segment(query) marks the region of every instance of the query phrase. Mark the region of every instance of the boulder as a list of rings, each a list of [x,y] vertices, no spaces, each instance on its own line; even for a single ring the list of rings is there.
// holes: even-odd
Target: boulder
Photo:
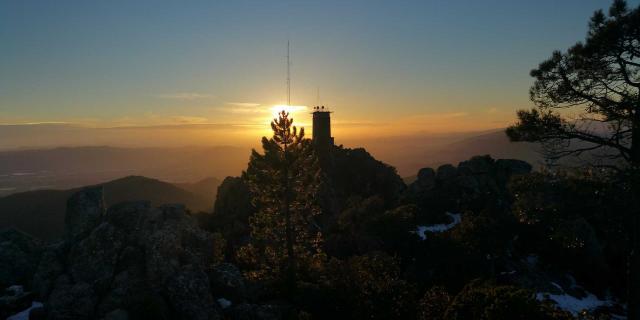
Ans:
[[[181,318],[185,319],[204,320],[221,318],[218,314],[219,307],[211,295],[207,276],[201,269],[188,267],[169,276],[166,281],[166,292],[172,308],[177,311]]]
[[[41,300],[49,296],[56,280],[64,271],[64,263],[63,258],[66,248],[64,242],[60,242],[48,246],[44,248],[38,265],[37,266],[36,271],[33,277],[32,286],[33,290]]]
[[[436,172],[431,168],[423,168],[419,170],[417,177],[417,182],[423,190],[429,190],[435,187],[436,183]]]
[[[101,189],[86,189],[71,197],[69,204],[67,236],[64,242],[47,249],[36,274],[34,284],[44,301],[48,319],[90,318],[103,319],[121,319],[145,317],[161,319],[220,319],[220,309],[211,295],[210,282],[207,273],[213,266],[214,238],[211,234],[199,228],[194,218],[188,213],[183,205],[166,205],[153,209],[148,202],[128,202],[112,206],[104,214]]]
[[[103,320],[127,320],[129,319],[129,315],[127,311],[122,309],[116,309],[106,314]]]
[[[240,270],[235,265],[228,263],[222,263],[213,268],[209,273],[209,277],[214,296],[219,297],[223,297],[232,301],[241,301],[246,297],[247,291],[244,278]]]
[[[8,228],[0,231],[0,289],[16,284],[22,284],[29,285],[37,266],[41,251],[40,242],[27,234],[12,228]]]
[[[6,289],[4,295],[0,297],[0,318],[4,319],[9,316],[13,314],[17,313],[25,309],[29,308],[33,299],[33,294],[29,292],[25,292],[23,287],[19,285],[13,285]]]
[[[86,232],[92,229],[100,220],[105,211],[103,193],[103,188],[101,186],[86,188],[72,195],[67,203],[67,209],[65,217],[65,239],[72,240],[81,237]]]
[[[532,171],[532,166],[528,163],[524,161],[515,159],[498,159],[495,164],[498,172],[503,175],[508,176],[527,174]]]
[[[444,182],[451,181],[457,177],[457,168],[450,164],[446,164],[439,167],[438,166],[436,177],[438,181]]]
[[[487,200],[502,205],[506,204],[507,185],[509,180],[513,175],[530,173],[532,166],[522,160],[506,159],[493,160],[489,155],[484,156],[475,156],[468,160],[460,162],[457,168],[449,164],[440,166],[435,172],[429,168],[421,169],[418,174],[418,179],[408,187],[403,196],[404,202],[417,204],[419,208],[418,219],[425,222],[437,223],[438,217],[443,217],[444,212],[452,210],[473,210],[484,207]]]
[[[290,311],[290,307],[273,304],[254,304],[242,303],[228,308],[228,314],[231,319],[242,320],[272,320],[285,319]]]
[[[472,175],[487,174],[491,173],[493,166],[495,162],[488,154],[483,156],[475,156],[468,160],[460,162],[458,166],[458,172],[462,175]]]

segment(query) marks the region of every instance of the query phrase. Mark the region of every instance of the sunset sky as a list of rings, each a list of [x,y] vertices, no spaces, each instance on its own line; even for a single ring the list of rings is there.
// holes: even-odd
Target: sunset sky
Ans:
[[[292,60],[292,101],[296,123],[309,126],[309,109],[316,104],[318,87],[322,103],[334,110],[334,135],[382,136],[402,134],[485,130],[504,127],[514,121],[516,109],[529,107],[528,90],[533,81],[527,73],[556,49],[564,49],[585,36],[588,19],[594,10],[610,6],[609,0],[483,1],[173,1],[0,1],[0,124],[6,125],[31,127],[44,123],[104,129],[119,127],[197,130],[192,142],[186,134],[183,143],[240,143],[267,133],[274,106],[286,103],[286,42],[290,39]],[[118,144],[127,134],[87,137],[78,143]]]

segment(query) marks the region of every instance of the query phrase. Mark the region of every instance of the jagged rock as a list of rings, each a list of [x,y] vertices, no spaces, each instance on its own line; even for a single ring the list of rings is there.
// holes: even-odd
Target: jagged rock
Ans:
[[[439,167],[438,167],[436,176],[437,180],[443,182],[450,181],[456,178],[457,176],[457,168],[450,164],[446,164]]]
[[[217,305],[214,301],[210,293],[207,275],[201,270],[195,268],[193,269],[188,268],[170,275],[166,281],[166,291],[173,309],[184,319],[193,319],[200,320],[215,319],[219,318],[217,309]]]
[[[285,319],[290,308],[285,306],[270,304],[254,304],[242,303],[229,308],[229,313],[230,318],[238,320],[272,320]]]
[[[89,318],[120,319],[146,317],[162,319],[218,319],[220,311],[210,292],[210,283],[206,271],[213,267],[214,239],[212,235],[199,228],[194,218],[187,213],[183,205],[166,205],[153,209],[148,202],[131,202],[114,205],[102,214],[101,190],[93,189],[89,192],[84,190],[72,197],[69,203],[69,234],[64,243],[49,248],[44,255],[34,281],[39,293],[44,299],[49,319]],[[88,210],[88,215],[81,211]]]
[[[423,168],[419,170],[417,177],[417,181],[421,188],[421,189],[425,190],[429,190],[435,187],[436,183],[436,175],[435,171],[431,168]]]
[[[426,168],[420,170],[417,180],[411,184],[403,196],[407,203],[416,203],[420,209],[418,219],[428,223],[441,223],[440,219],[446,211],[455,210],[473,210],[484,207],[486,201],[492,201],[499,204],[505,204],[504,195],[506,195],[508,182],[513,175],[525,174],[531,171],[531,165],[523,161],[511,159],[505,159],[495,160],[488,155],[473,157],[469,160],[460,162],[457,168],[451,165],[443,165],[438,168],[435,174],[435,184],[433,180],[433,170]]]
[[[0,289],[17,283],[27,285],[29,284],[37,266],[41,251],[40,246],[40,242],[25,233],[12,228],[8,228],[0,231]]]
[[[45,309],[43,305],[33,306],[32,304],[32,307],[29,313],[29,320],[42,320],[46,319],[47,314]]]
[[[526,174],[532,172],[532,166],[528,163],[524,161],[515,159],[498,159],[495,163],[496,169],[498,172],[498,174],[506,178],[516,175]]]
[[[90,231],[99,221],[104,213],[104,209],[103,187],[94,187],[86,188],[78,192],[71,196],[67,203],[67,209],[65,217],[65,239],[70,240],[75,239],[82,236],[84,232]]]
[[[19,285],[13,285],[6,289],[4,295],[0,297],[0,318],[4,319],[8,316],[16,313],[28,308],[31,304],[34,295],[30,292],[25,292],[23,287]]]
[[[62,275],[56,280],[54,288],[45,305],[48,312],[48,318],[53,320],[58,319],[87,319],[94,318],[94,309],[98,299],[97,295],[90,284],[86,283],[74,283],[68,275]]]
[[[64,243],[60,242],[46,247],[44,248],[32,282],[32,287],[35,293],[42,299],[46,298],[50,294],[56,280],[64,271],[64,263],[62,259],[63,253],[65,249]]]
[[[458,172],[462,175],[471,175],[486,174],[490,173],[495,162],[488,154],[484,156],[475,156],[468,160],[460,162],[458,166]]]
[[[127,320],[129,319],[129,315],[127,311],[122,309],[116,309],[106,314],[103,320]]]
[[[241,300],[247,295],[247,290],[244,278],[240,270],[235,265],[228,263],[224,263],[219,265],[218,265],[210,271],[210,276],[209,276],[214,296],[221,297],[235,301]]]

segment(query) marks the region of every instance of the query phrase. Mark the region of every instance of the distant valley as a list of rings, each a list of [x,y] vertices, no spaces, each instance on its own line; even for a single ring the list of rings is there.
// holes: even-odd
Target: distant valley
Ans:
[[[64,229],[64,219],[67,199],[80,189],[75,188],[66,190],[38,190],[13,194],[0,198],[0,212],[2,216],[0,223],[0,229],[7,227],[14,227],[43,240],[52,240],[60,237]],[[215,178],[209,178],[193,183],[173,184],[154,179],[138,176],[127,177],[103,183],[105,201],[107,206],[126,201],[148,201],[155,206],[170,203],[182,203],[192,211],[211,211],[220,181]]]
[[[126,148],[98,146],[94,147],[66,147],[47,149],[4,151],[0,153],[0,197],[14,193],[46,189],[68,189],[101,183],[131,175],[138,175],[175,183],[198,181],[210,177],[223,178],[230,175],[238,175],[246,165],[250,152],[249,148],[227,147],[193,147],[171,148]]]

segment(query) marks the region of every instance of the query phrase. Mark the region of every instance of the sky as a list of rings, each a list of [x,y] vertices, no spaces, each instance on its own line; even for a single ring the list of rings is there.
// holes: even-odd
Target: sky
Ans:
[[[0,0],[0,125],[38,130],[42,124],[101,129],[134,128],[171,130],[183,132],[174,144],[231,144],[257,140],[268,131],[270,117],[286,103],[286,42],[291,42],[292,113],[297,124],[310,127],[310,108],[319,103],[332,109],[335,140],[347,136],[370,137],[408,134],[477,131],[502,128],[515,121],[515,110],[532,107],[527,91],[533,82],[528,73],[555,50],[564,50],[585,36],[589,18],[595,9],[607,9],[611,2],[603,0],[485,1],[380,1],[376,0],[280,1],[121,1],[70,1]],[[126,135],[104,136],[83,136],[82,144],[102,143],[111,144],[126,143]]]

